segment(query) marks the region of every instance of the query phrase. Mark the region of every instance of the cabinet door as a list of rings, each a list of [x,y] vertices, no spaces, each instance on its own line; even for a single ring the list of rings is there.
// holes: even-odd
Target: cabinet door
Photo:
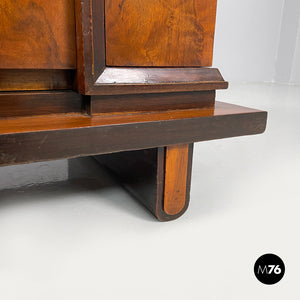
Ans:
[[[0,91],[68,89],[73,87],[74,73],[74,69],[76,69],[76,52],[75,21],[74,0],[57,0],[53,1],[45,0],[0,0]]]
[[[96,95],[185,92],[194,91],[212,90],[228,87],[217,69],[206,69],[202,67],[211,66],[212,61],[215,21],[217,0],[75,0],[76,4],[77,66],[77,79],[78,89],[82,94]]]
[[[216,0],[142,0],[106,0],[105,5],[106,50],[107,54],[106,59],[107,66],[150,66],[189,67],[210,66],[212,62],[212,54],[215,22],[216,6]]]
[[[57,0],[53,1],[45,0],[0,0],[0,69],[71,69],[76,67],[75,25],[74,16],[74,0]]]

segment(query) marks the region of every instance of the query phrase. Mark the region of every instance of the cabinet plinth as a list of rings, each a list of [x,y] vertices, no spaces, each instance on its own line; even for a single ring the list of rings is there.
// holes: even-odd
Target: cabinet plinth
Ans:
[[[267,113],[261,111],[215,101],[216,90],[229,87],[219,70],[211,67],[212,59],[217,0],[58,0],[53,2],[44,0],[1,0],[0,8],[0,166],[85,156],[93,156],[96,162],[106,167],[131,194],[161,221],[172,221],[184,214],[189,205],[193,148],[195,142],[262,133],[266,127]]]

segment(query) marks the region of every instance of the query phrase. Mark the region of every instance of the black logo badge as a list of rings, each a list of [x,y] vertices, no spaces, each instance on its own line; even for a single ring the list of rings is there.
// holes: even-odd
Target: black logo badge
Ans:
[[[264,284],[268,285],[272,285],[278,283],[283,277],[285,273],[285,267],[284,263],[281,258],[276,255],[272,254],[266,254],[262,256],[261,256],[256,262],[254,266],[254,272],[257,279]]]

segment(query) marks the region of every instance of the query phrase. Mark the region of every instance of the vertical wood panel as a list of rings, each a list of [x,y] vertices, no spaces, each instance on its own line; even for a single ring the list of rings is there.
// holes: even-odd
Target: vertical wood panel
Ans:
[[[185,205],[186,198],[187,182],[187,176],[189,145],[187,144],[181,145],[169,146],[166,148],[165,169],[165,176],[164,199],[164,210],[167,214],[171,215],[175,215],[181,212]]]
[[[0,68],[17,69],[65,69],[76,68],[75,22],[74,7],[74,0],[57,0],[53,1],[45,0],[0,0]]]
[[[179,67],[192,66],[210,66],[212,62],[213,43],[214,35],[216,8],[216,0],[190,0],[186,1],[178,0],[106,0],[106,61],[108,66],[175,66]]]

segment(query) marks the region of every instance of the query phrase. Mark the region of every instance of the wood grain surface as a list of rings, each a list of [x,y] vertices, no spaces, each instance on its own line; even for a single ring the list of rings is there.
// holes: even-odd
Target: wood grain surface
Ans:
[[[15,117],[42,115],[55,114],[63,114],[67,113],[76,112],[81,113],[83,106],[83,97],[79,94],[73,91],[52,91],[38,92],[35,91],[31,92],[7,92],[9,93],[1,92],[0,95],[0,118],[4,118]]]
[[[84,95],[108,95],[180,92],[188,92],[223,89],[228,87],[228,83],[224,81],[219,71],[213,68],[201,68],[211,65],[214,33],[216,0],[193,0],[189,1],[177,0],[166,1],[162,0],[145,1],[131,0],[95,0],[87,1],[75,0],[76,16],[77,60],[77,90]],[[174,15],[184,16],[180,21],[180,27],[178,23],[171,25],[160,24],[165,12],[172,19]],[[133,27],[146,26],[141,31],[135,32],[135,28],[126,30],[126,26],[130,23]],[[157,31],[144,23],[145,22],[159,23]],[[127,54],[131,56],[135,63],[127,63]],[[201,20],[201,31],[198,27],[198,19]],[[165,26],[170,27],[170,32],[165,32]],[[113,58],[121,61],[119,62],[110,62]],[[161,45],[160,39],[165,35]],[[202,34],[198,43],[199,38],[198,34]],[[151,57],[151,61],[147,58]]]
[[[72,89],[75,76],[75,70],[59,70],[54,69],[50,70],[26,69],[0,69],[0,91],[33,91],[56,90],[65,90]]]
[[[212,62],[214,31],[215,27],[216,5],[217,0],[190,0],[186,1],[180,0],[105,0],[106,33],[106,62],[108,66],[170,66],[174,67],[201,66],[210,66]]]
[[[189,147],[188,143],[183,145],[174,145],[166,147],[165,168],[165,174],[164,197],[164,211],[169,215],[175,215],[181,212],[185,205],[186,200],[188,161]]]
[[[144,112],[165,111],[179,109],[208,108],[213,108],[215,103],[215,91],[204,91],[202,92],[170,93],[139,94],[127,95],[94,96],[89,97],[91,98],[89,108],[89,114],[93,115],[118,114],[134,114]]]
[[[214,108],[179,110],[136,114],[132,115],[118,115],[96,116],[91,117],[86,114],[66,114],[48,115],[40,117],[22,118],[9,118],[4,120],[0,120],[0,135],[22,133],[26,133],[38,131],[46,131],[67,130],[88,127],[105,127],[109,125],[136,124],[146,123],[150,125],[159,125],[165,122],[180,120],[180,121],[189,120],[192,124],[194,120],[196,124],[204,122],[209,118],[208,123],[213,125],[215,120],[215,126],[208,128],[204,134],[200,132],[192,138],[194,138],[193,142],[197,141],[197,136],[207,135],[207,132],[215,132],[218,127],[218,121],[223,121],[226,117],[230,117],[228,121],[233,120],[238,120],[241,116],[245,117],[245,122],[239,127],[232,127],[231,137],[240,132],[245,131],[247,127],[250,131],[264,131],[266,123],[267,112],[217,101]],[[178,136],[182,132],[186,132],[189,138],[193,135],[193,130],[198,131],[197,127],[193,128],[181,128],[180,132],[177,132]],[[224,128],[224,131],[230,135],[229,128]],[[172,132],[172,134],[176,134],[176,131]],[[252,119],[253,123],[250,122]]]
[[[76,68],[75,22],[74,9],[74,0],[59,0],[55,1],[43,0],[0,0],[0,68],[19,69],[68,69]]]
[[[0,120],[0,165],[5,165],[92,155],[150,148],[178,144],[183,144],[222,138],[262,133],[266,127],[267,112],[260,111],[223,103],[217,102],[214,109],[198,109],[124,116],[94,117],[77,113],[66,115],[66,114],[35,117],[29,117]]]

